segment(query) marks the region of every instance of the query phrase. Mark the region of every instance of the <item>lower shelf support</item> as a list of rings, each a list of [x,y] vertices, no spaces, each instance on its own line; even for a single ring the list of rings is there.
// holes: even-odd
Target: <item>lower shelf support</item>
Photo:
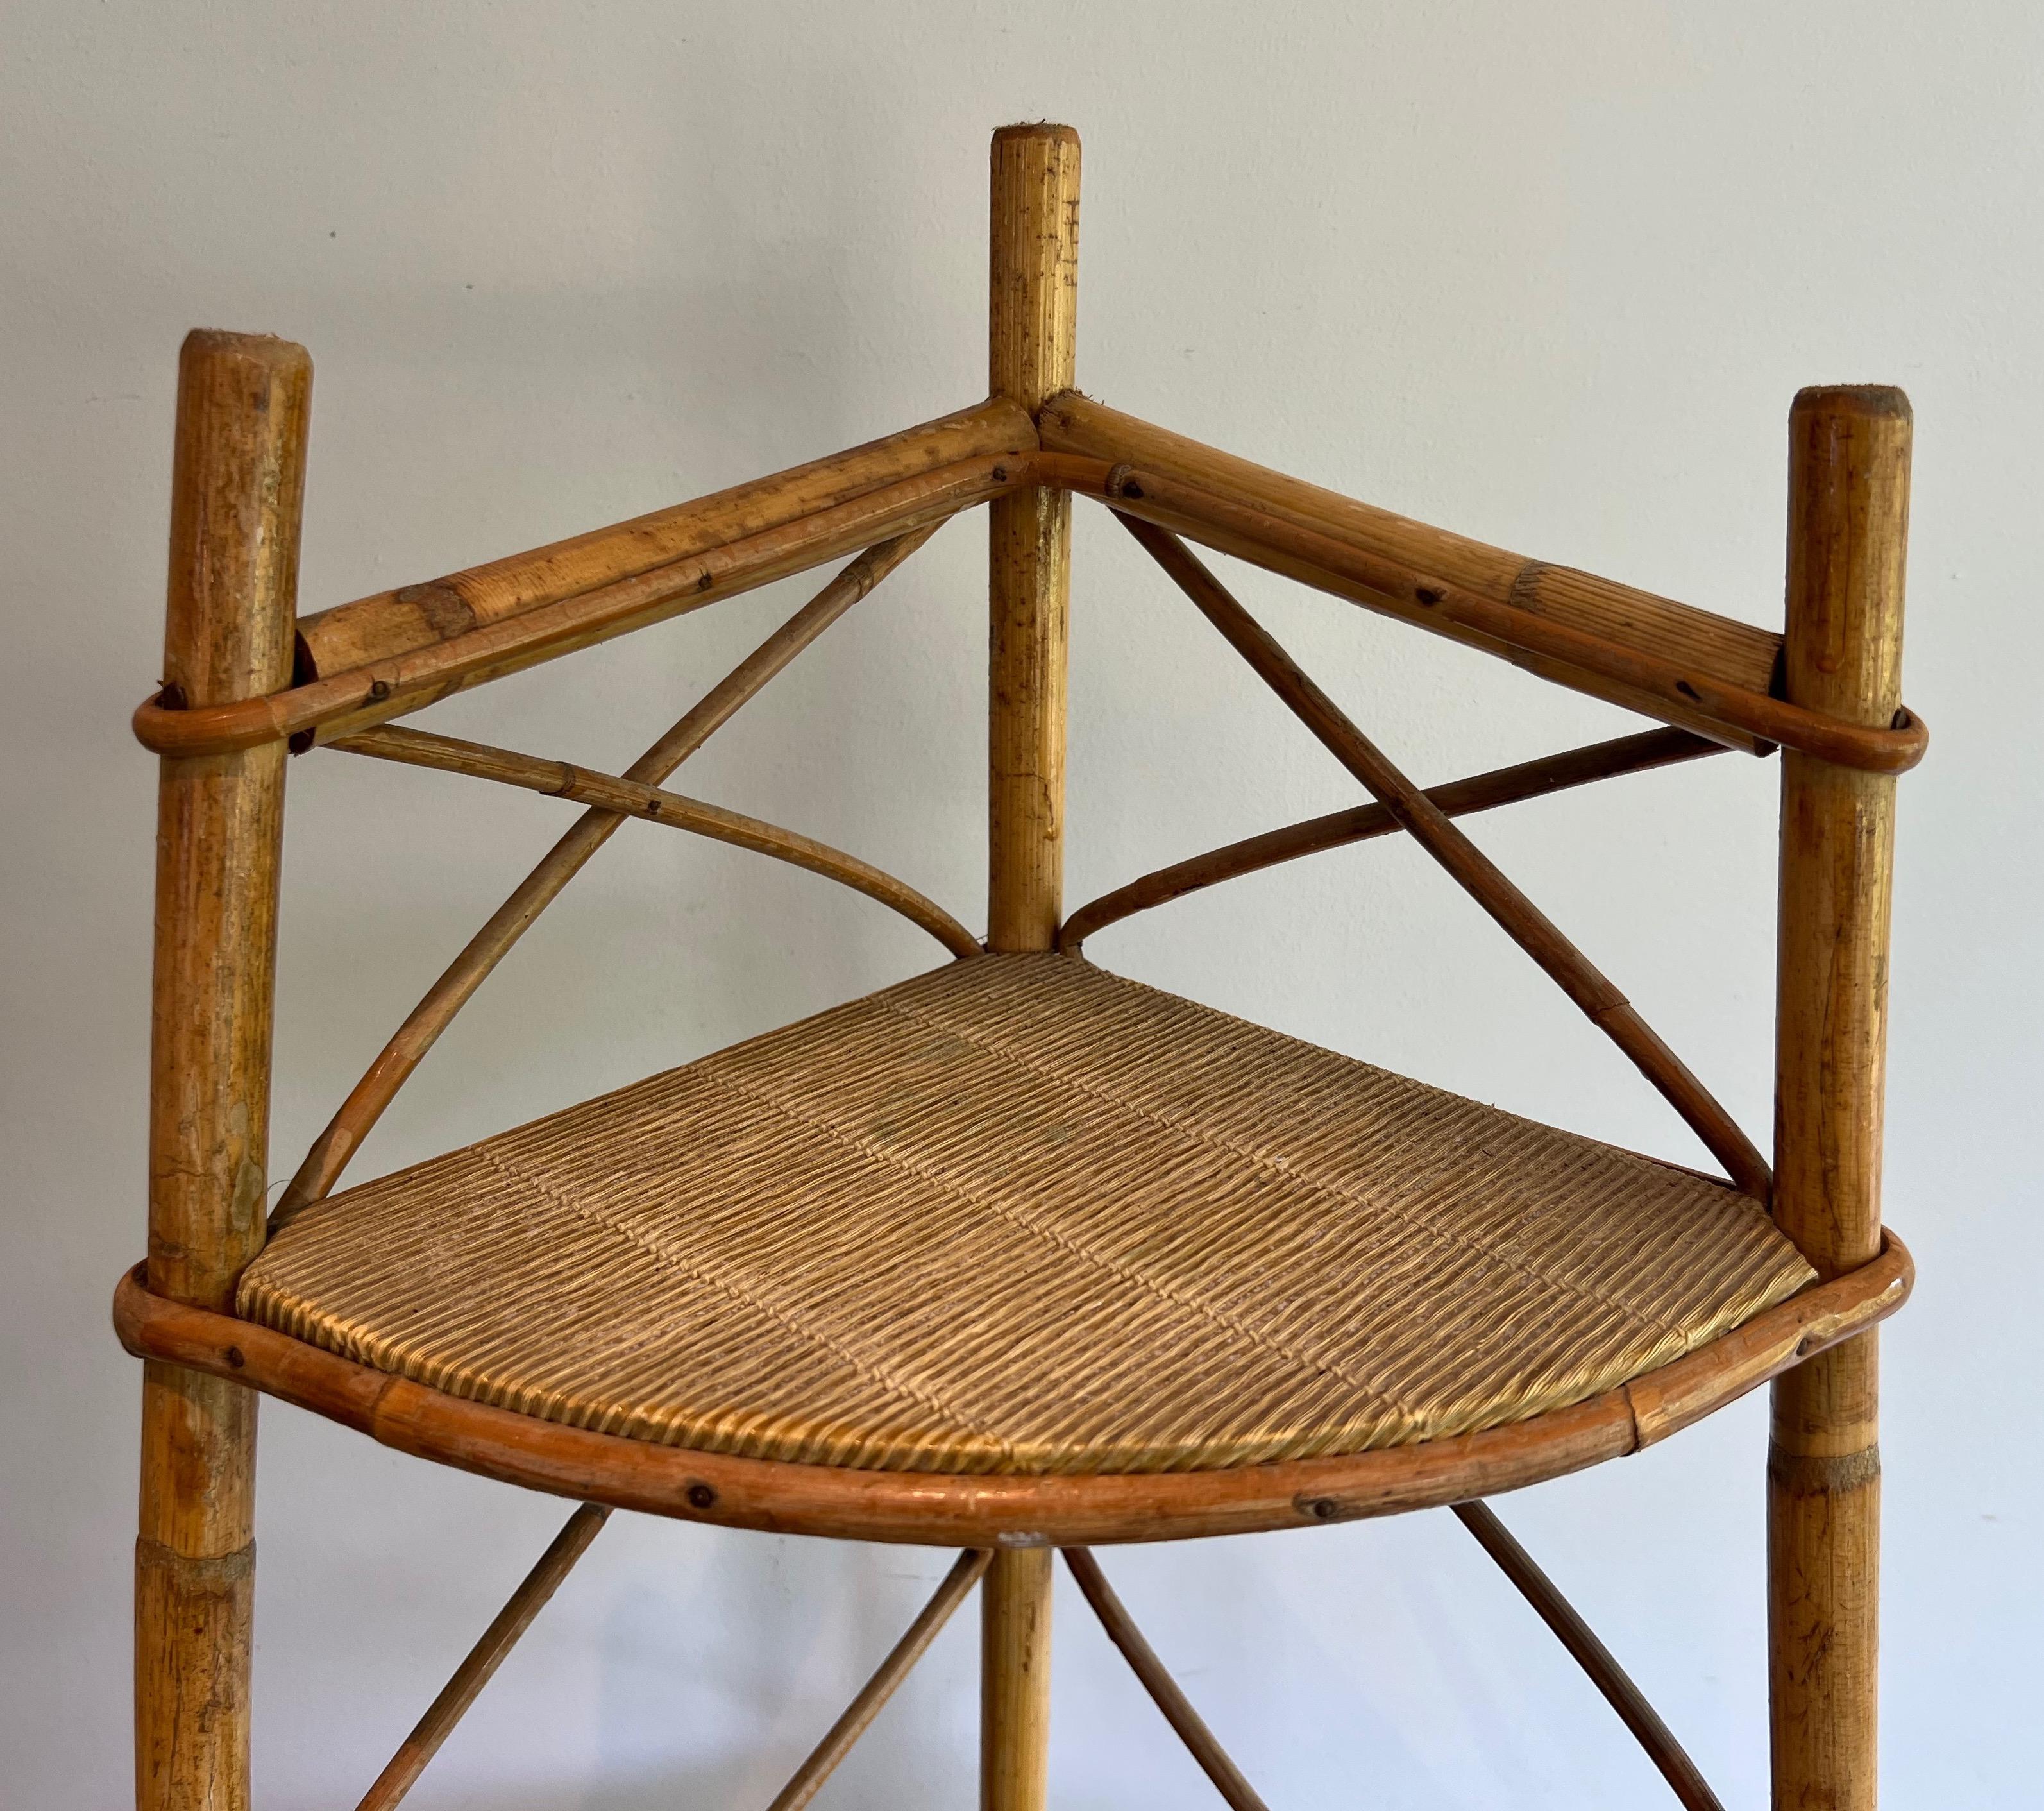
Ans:
[[[1454,1513],[1550,1628],[1626,1724],[1687,1811],[1723,1811],[1723,1805],[1685,1750],[1615,1658],[1485,1503],[1473,1501],[1453,1505]]]
[[[607,1506],[586,1502],[575,1511],[498,1615],[359,1803],[357,1811],[388,1811],[400,1802],[511,1650],[594,1540],[612,1512]]]

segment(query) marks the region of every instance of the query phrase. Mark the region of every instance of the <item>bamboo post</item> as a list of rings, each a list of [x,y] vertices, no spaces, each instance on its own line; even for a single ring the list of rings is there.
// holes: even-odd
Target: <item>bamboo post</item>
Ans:
[[[1864,1264],[1881,1248],[1880,1188],[1895,779],[1791,752],[1784,753],[1777,991],[1776,1217],[1824,1278]],[[1877,1443],[1877,1344],[1870,1331],[1789,1371],[1775,1383],[1769,1480],[1769,1637],[1773,1803],[1781,1811],[1870,1811],[1876,1802],[1879,1462]],[[1792,703],[1872,728],[1888,725],[1899,708],[1911,417],[1900,390],[1872,386],[1804,390],[1791,409],[1785,690]]]
[[[1070,495],[1057,486],[1030,485],[995,501],[990,509],[989,898],[988,948],[997,952],[1043,952],[1053,947],[1061,911],[1070,529]],[[1074,382],[1080,144],[1072,128],[1041,125],[1009,126],[995,133],[991,154],[990,394],[1018,402],[1032,414]]]
[[[1047,1803],[1053,1553],[1047,1547],[997,1549],[982,1583],[982,1811],[1043,1811]]]
[[[163,760],[159,780],[149,1143],[149,1286],[155,1294],[213,1310],[228,1309],[237,1275],[263,1244],[275,917],[286,753],[276,742],[240,753]],[[255,1393],[221,1379],[154,1361],[145,1366],[136,1589],[136,1799],[140,1811],[246,1811],[248,1798]],[[302,348],[272,338],[196,332],[181,350],[172,499],[164,675],[166,702],[196,707],[274,691],[290,683],[311,365]]]

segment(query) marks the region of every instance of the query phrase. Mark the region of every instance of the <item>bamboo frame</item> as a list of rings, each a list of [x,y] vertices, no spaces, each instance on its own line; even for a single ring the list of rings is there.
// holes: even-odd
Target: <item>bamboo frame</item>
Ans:
[[[980,1583],[994,1557],[989,1551],[967,1548],[961,1553],[934,1594],[855,1698],[768,1808],[768,1811],[797,1811],[808,1805],[905,1679],[966,1597]]]
[[[1777,1219],[1822,1277],[1850,1268],[1878,1238],[1896,789],[1892,779],[1792,755],[1782,771],[1777,1070]],[[1879,1505],[1877,1341],[1869,1336],[1790,1374],[1775,1388],[1768,1478],[1771,1736],[1775,1803],[1835,1811],[1872,1811],[1877,1799]],[[1804,390],[1790,414],[1786,689],[1791,698],[1849,721],[1881,723],[1899,708],[1912,417],[1900,390],[1873,387]]]
[[[1084,1547],[1067,1547],[1062,1551],[1068,1567],[1112,1642],[1123,1655],[1156,1705],[1232,1811],[1268,1811],[1268,1808],[1218,1742],[1142,1634],[1112,1589],[1093,1554]]]
[[[594,809],[587,812],[537,864],[439,978],[356,1084],[309,1150],[280,1198],[273,1226],[330,1191],[355,1152],[434,1043],[497,965],[626,817],[624,813]],[[624,779],[653,786],[664,781],[799,654],[932,536],[939,524],[872,547],[856,558],[713,688],[624,771]]]
[[[1478,1499],[1635,1451],[1775,1379],[1769,1489],[1771,1703],[1776,1802],[1872,1811],[1879,1493],[1873,1327],[1908,1298],[1914,1268],[1879,1222],[1880,1129],[1895,786],[1927,744],[1898,686],[1911,424],[1906,398],[1876,387],[1805,391],[1793,411],[1786,636],[1397,517],[1121,414],[1073,389],[1080,147],[1070,128],[1037,125],[997,133],[992,156],[989,400],[840,454],[551,545],[294,618],[310,363],[301,348],[256,336],[194,333],[181,357],[164,684],[133,723],[161,762],[148,1259],[116,1291],[116,1328],[145,1366],[136,1650],[137,1797],[146,1811],[247,1811],[255,1398],[271,1393],[420,1456],[584,1501],[363,1801],[388,1811],[613,1505],[740,1527],[971,1548],[777,1803],[805,1803],[975,1582],[983,1594],[983,1807],[1042,1811],[1047,1761],[1051,1548],[1063,1545],[1089,1601],[1231,1805],[1258,1805],[1116,1601],[1086,1544],[1254,1532],[1451,1505],[1590,1673],[1692,1809],[1716,1802],[1616,1663]],[[1821,1280],[1707,1346],[1592,1401],[1462,1438],[1347,1456],[1203,1472],[1084,1478],[863,1473],[694,1453],[542,1421],[445,1395],[233,1317],[235,1280],[262,1243],[275,919],[285,752],[325,744],[571,798],[589,808],[422,998],[309,1152],[279,1207],[279,1222],[328,1191],[387,1103],[483,978],[628,815],[708,834],[826,875],[904,913],[962,959],[981,948],[959,922],[897,879],[796,833],[663,790],[673,768],[944,521],[982,502],[989,507],[989,948],[1070,951],[1119,918],[1238,874],[1400,829],[1412,834],[1641,1067],[1749,1194],[1773,1185],[1761,1155],[1613,987],[1452,825],[1456,816],[1727,748],[1784,751],[1775,1213]],[[1377,802],[1270,831],[1139,877],[1061,922],[1070,494],[1105,502]],[[1421,790],[1385,759],[1193,557],[1181,535],[1672,726]],[[851,554],[858,556],[620,776],[386,725],[450,694]]]
[[[605,1505],[585,1503],[577,1509],[501,1609],[359,1802],[356,1811],[390,1811],[400,1802],[588,1548],[613,1512]]]
[[[1385,806],[1373,804],[1327,813],[1218,848],[1147,873],[1092,901],[1070,916],[1059,931],[1058,948],[1076,955],[1087,939],[1116,922],[1232,879],[1305,856],[1399,832],[1404,827]],[[1569,751],[1427,789],[1424,796],[1447,817],[1469,815],[1605,779],[1725,752],[1724,746],[1685,731],[1666,727]]]
[[[1729,1114],[1646,1023],[1625,997],[1436,806],[1375,748],[1176,537],[1147,522],[1124,517],[1123,524],[1293,713],[1624,1054],[1673,1107],[1742,1191],[1765,1201],[1772,1180],[1765,1162]]]
[[[1723,1807],[1689,1756],[1616,1659],[1485,1503],[1473,1501],[1453,1505],[1454,1513],[1565,1647],[1635,1738],[1686,1811],[1723,1811]]]
[[[225,1311],[240,1271],[263,1245],[277,903],[284,781],[282,749],[275,746],[208,759],[165,759],[159,770],[148,1147],[149,1284],[164,1298]],[[135,1760],[138,1811],[248,1811],[256,1397],[211,1376],[153,1362],[144,1367],[138,1531],[135,1555]],[[163,674],[167,686],[199,709],[226,708],[285,684],[290,666],[312,370],[303,348],[259,336],[194,333],[180,351]]]
[[[617,815],[642,819],[753,851],[832,879],[887,906],[932,935],[955,956],[964,958],[982,954],[980,944],[963,925],[920,892],[855,856],[782,827],[655,786],[579,767],[417,730],[382,726],[340,740],[333,745],[348,752],[488,780],[568,800]]]
[[[1900,1308],[1913,1283],[1914,1267],[1902,1243],[1889,1232],[1877,1259],[1763,1312],[1727,1335],[1589,1402],[1484,1432],[1343,1457],[1282,1462],[1212,1471],[1095,1476],[888,1473],[791,1464],[670,1448],[552,1423],[458,1398],[369,1368],[254,1323],[153,1296],[137,1273],[128,1273],[115,1292],[114,1326],[126,1349],[268,1393],[363,1432],[382,1444],[522,1486],[677,1519],[834,1538],[954,1546],[1099,1545],[1312,1527],[1498,1495],[1654,1445],[1818,1352],[1861,1332]]]

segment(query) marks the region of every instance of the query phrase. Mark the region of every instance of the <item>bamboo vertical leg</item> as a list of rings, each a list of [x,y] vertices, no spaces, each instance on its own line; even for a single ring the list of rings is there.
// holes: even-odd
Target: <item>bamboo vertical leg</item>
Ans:
[[[1784,1229],[1826,1278],[1869,1260],[1877,1252],[1895,781],[1792,753],[1784,754],[1777,1033],[1776,1214]],[[1876,1803],[1879,1463],[1875,1336],[1870,1332],[1792,1371],[1775,1384],[1768,1486],[1773,1801],[1779,1811],[1870,1811]],[[1792,409],[1785,691],[1791,702],[1867,725],[1888,725],[1898,709],[1911,417],[1900,390],[1870,387],[1804,390]]]
[[[990,508],[989,902],[988,948],[997,952],[1042,952],[1053,948],[1061,913],[1070,498],[1058,488],[1031,486],[996,501]],[[992,150],[990,392],[1018,402],[1034,416],[1045,400],[1074,383],[1080,148],[1078,134],[1067,126],[1011,126],[995,133]]]
[[[1043,1811],[1047,1801],[1053,1555],[1048,1548],[1001,1550],[996,1553],[982,1584],[982,1811]]]
[[[163,761],[159,782],[150,1129],[149,1283],[155,1292],[216,1310],[229,1305],[236,1279],[263,1239],[271,1023],[285,749],[277,743],[235,755]],[[139,1811],[246,1811],[248,1801],[255,1396],[231,1383],[155,1362],[145,1366],[136,1589],[136,1770]],[[311,367],[302,348],[273,339],[199,333],[187,338],[180,358],[164,675],[169,701],[195,706],[263,694],[289,684]]]

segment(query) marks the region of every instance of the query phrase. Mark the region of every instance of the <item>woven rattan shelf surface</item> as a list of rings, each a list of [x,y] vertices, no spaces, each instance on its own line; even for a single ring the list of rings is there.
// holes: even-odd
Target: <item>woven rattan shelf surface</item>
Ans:
[[[1725,1186],[1377,1070],[1060,955],[968,959],[325,1202],[283,1228],[242,1281],[240,1313],[374,1367],[527,1414],[651,1440],[752,1456],[888,1470],[1073,1474],[1205,1468],[1388,1447],[1502,1425],[1608,1390],[1716,1336],[1814,1279],[1757,1204]]]

